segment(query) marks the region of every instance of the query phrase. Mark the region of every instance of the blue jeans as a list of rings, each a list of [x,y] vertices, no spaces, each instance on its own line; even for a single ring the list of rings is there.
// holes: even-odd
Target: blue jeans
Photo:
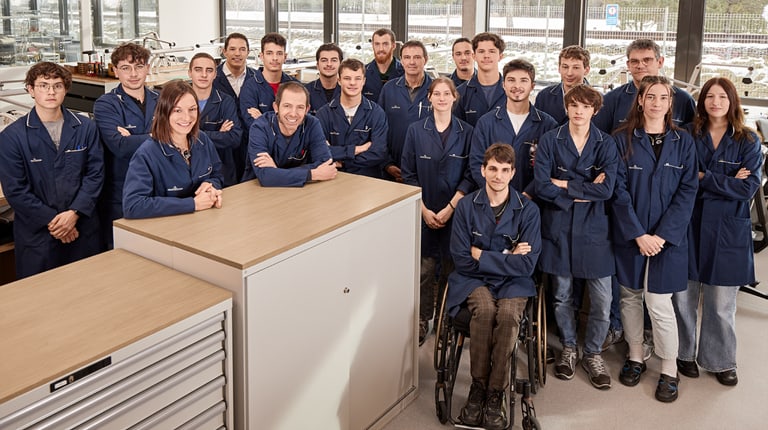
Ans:
[[[611,276],[602,278],[585,280],[586,288],[589,293],[590,303],[590,309],[587,324],[584,345],[584,353],[589,354],[600,354],[609,328],[609,317],[612,297]],[[554,295],[554,306],[555,318],[561,333],[561,343],[565,346],[575,347],[577,342],[576,320],[573,290],[573,278],[569,276],[553,276]]]
[[[678,323],[679,343],[679,351],[678,356],[681,360],[696,361],[704,369],[711,372],[719,372],[736,368],[736,350],[737,344],[735,328],[736,300],[738,292],[738,287],[713,286],[701,282],[689,280],[687,289],[673,294],[673,301]],[[698,338],[698,354],[696,350],[697,337],[696,333],[697,325],[698,309],[700,301],[702,305],[701,318],[701,326]]]

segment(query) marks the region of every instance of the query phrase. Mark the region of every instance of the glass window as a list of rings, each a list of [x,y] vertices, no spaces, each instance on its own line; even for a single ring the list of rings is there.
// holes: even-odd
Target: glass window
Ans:
[[[409,39],[414,39],[422,41],[429,51],[429,58],[427,66],[443,73],[451,73],[455,68],[452,58],[451,51],[453,41],[462,36],[462,13],[463,7],[462,0],[450,0],[443,2],[437,2],[430,0],[413,0],[408,3],[408,31]]]
[[[721,76],[729,78],[736,86],[741,97],[760,98],[768,98],[768,69],[765,62],[768,58],[768,24],[768,1],[764,0],[745,2],[737,2],[710,0],[706,2],[704,32],[700,82],[702,84],[712,77]]]
[[[79,36],[79,4],[77,0],[64,1],[40,0],[33,2],[26,0],[10,0],[10,10],[3,10],[3,34],[0,38],[0,65],[27,64],[39,61],[75,61],[80,57]]]
[[[628,82],[626,49],[629,44],[636,39],[647,38],[654,40],[660,47],[664,62],[661,73],[670,78],[674,76],[674,69],[678,12],[678,0],[660,0],[653,2],[653,6],[637,6],[637,0],[620,0],[605,2],[591,0],[587,13],[586,47],[591,53],[591,70],[587,78],[592,85],[601,87],[606,91]]]
[[[279,0],[278,32],[286,38],[288,43],[288,58],[295,59],[301,58],[314,61],[316,49],[323,43],[323,0]]]
[[[226,0],[225,21],[226,28],[225,35],[236,32],[243,34],[248,37],[251,50],[248,60],[249,64],[256,61],[256,54],[259,49],[259,42],[265,33],[265,15],[264,0]],[[224,38],[220,42],[223,50]]]
[[[499,35],[506,41],[506,48],[502,59],[499,65],[500,71],[505,63],[515,58],[522,58],[528,60],[536,67],[536,80],[540,82],[559,82],[560,78],[558,72],[558,54],[562,48],[563,22],[564,4],[563,0],[538,0],[532,1],[490,0],[489,31]]]
[[[339,0],[339,32],[338,43],[347,56],[357,58],[366,63],[372,61],[373,57],[371,39],[373,32],[380,28],[391,28],[391,0]],[[397,35],[398,40],[402,40],[403,35]]]
[[[143,35],[152,33],[157,34],[158,28],[157,0],[138,0],[130,1],[108,0],[100,0],[97,5],[94,1],[94,46],[115,46]]]

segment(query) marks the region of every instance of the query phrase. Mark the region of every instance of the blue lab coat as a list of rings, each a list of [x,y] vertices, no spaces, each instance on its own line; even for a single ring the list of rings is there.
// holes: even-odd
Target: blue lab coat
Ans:
[[[322,126],[333,160],[342,162],[343,166],[339,170],[344,172],[363,175],[376,178],[382,178],[382,166],[388,159],[386,138],[388,131],[388,123],[385,114],[379,105],[363,97],[351,124],[347,121],[344,109],[339,103],[339,99],[335,98],[328,104],[320,109],[316,116]],[[356,156],[354,152],[356,146],[364,144],[369,141],[372,143],[368,150]]]
[[[250,108],[255,107],[263,113],[273,111],[273,104],[275,100],[275,93],[270,85],[266,80],[261,70],[257,70],[251,79],[249,76],[245,81],[241,89],[239,100],[240,115],[243,120],[243,129],[249,130],[254,121],[253,117],[246,111]],[[285,73],[282,74],[280,83],[296,80]]]
[[[215,145],[205,133],[200,133],[197,139],[190,145],[191,157],[189,166],[184,160],[181,154],[172,145],[159,142],[152,138],[145,141],[132,158],[126,178],[123,203],[125,218],[148,218],[175,215],[195,212],[194,194],[203,182],[209,182],[217,189],[222,189],[221,163],[218,158]]]
[[[482,116],[474,129],[469,165],[471,175],[478,187],[483,188],[486,183],[480,172],[485,151],[494,143],[505,143],[512,146],[516,154],[515,174],[512,179],[511,184],[516,190],[523,192],[533,180],[533,159],[540,137],[548,131],[557,127],[556,121],[549,115],[530,106],[529,115],[524,122],[518,134],[514,132],[505,104]]]
[[[468,160],[471,141],[472,127],[454,116],[451,123],[450,134],[444,146],[435,125],[434,117],[430,115],[425,119],[412,124],[407,131],[401,163],[402,175],[404,183],[422,188],[422,202],[430,210],[437,213],[446,207],[456,192],[460,191],[466,195],[475,187],[468,173]],[[442,255],[448,255],[452,218],[442,229],[430,229],[423,220],[421,224],[422,238],[421,245],[423,257],[437,256],[439,251]]]
[[[217,66],[217,73],[213,83],[213,87],[223,93],[233,98],[239,104],[239,97],[236,93],[225,74],[223,70],[224,62],[223,62]],[[246,66],[245,71],[245,77],[243,83],[255,77],[256,69]]]
[[[363,95],[373,102],[378,102],[382,90],[386,82],[382,82],[377,64],[376,64],[375,59],[365,66],[365,83],[363,89]],[[388,78],[388,82],[396,80],[404,75],[404,69],[401,63],[397,58],[393,58],[394,67]]]
[[[454,70],[449,77],[454,83],[455,87],[457,88],[464,83],[468,82],[458,77],[456,70]],[[475,68],[473,76],[478,72]]]
[[[454,110],[454,114],[460,119],[468,123],[474,127],[482,116],[496,108],[505,108],[507,99],[503,86],[503,79],[501,75],[495,89],[492,103],[488,103],[484,92],[478,80],[477,73],[471,79],[457,88],[459,94],[459,98]]]
[[[267,112],[254,122],[250,130],[248,156],[251,168],[247,170],[243,181],[257,178],[262,186],[269,187],[300,187],[310,180],[310,170],[330,159],[331,155],[325,140],[322,127],[316,117],[308,115],[292,136],[286,138],[280,131],[276,112]],[[252,162],[260,152],[268,152],[277,166],[263,168],[254,166]]]
[[[751,141],[733,139],[733,130],[729,129],[715,150],[709,132],[695,138],[700,172],[706,172],[700,182],[689,230],[689,279],[720,286],[741,286],[755,282],[753,247],[751,233],[750,202],[761,183],[762,155],[758,137],[753,133]],[[750,176],[743,180],[733,177],[741,167],[751,171]]]
[[[615,274],[614,258],[609,233],[610,224],[607,203],[613,194],[618,164],[618,152],[613,138],[597,129],[593,124],[590,128],[590,135],[580,155],[576,150],[567,123],[542,135],[537,151],[534,172],[535,194],[541,210],[542,226],[542,252],[538,266],[543,272],[561,276],[571,276],[584,279],[597,279]],[[551,178],[568,181],[568,189],[562,189],[552,183]],[[606,174],[604,182],[598,184],[592,183],[601,172]],[[588,202],[574,202],[575,199],[588,200]]]
[[[235,93],[234,89],[225,75],[223,68],[224,62],[217,67],[217,74],[212,86],[222,93],[232,97],[235,103],[238,116],[240,120],[241,136],[241,140],[237,148],[233,152],[233,162],[235,166],[235,177],[236,181],[242,177],[246,164],[245,159],[247,155],[248,134],[247,132],[248,128],[244,126],[245,120],[240,112],[239,95]],[[256,73],[256,69],[246,66],[245,71],[245,75],[242,86],[246,82],[255,78]],[[225,166],[230,162],[222,157],[222,162]],[[230,180],[225,176],[225,184]]]
[[[602,107],[598,112],[593,120],[593,122],[598,128],[607,133],[611,133],[624,123],[634,103],[636,103],[637,89],[633,81],[631,81],[605,94]],[[673,114],[672,118],[675,125],[681,127],[693,121],[695,114],[695,103],[692,97],[685,91],[679,88],[673,87]]]
[[[237,106],[234,99],[215,89],[211,93],[207,102],[199,115],[199,127],[211,140],[214,144],[221,162],[221,173],[223,180],[223,186],[227,187],[238,183],[239,178],[237,174],[235,153],[240,147],[243,133]],[[220,132],[221,125],[227,120],[231,120],[235,124],[228,132]]]
[[[326,92],[319,79],[305,84],[305,86],[309,92],[310,100],[310,109],[309,113],[312,115],[317,115],[317,113],[321,108],[329,103],[326,97]],[[338,83],[334,90],[333,99],[338,99],[340,96],[341,90]]]
[[[390,79],[384,86],[381,92],[378,104],[382,107],[386,114],[389,126],[387,141],[389,158],[386,165],[394,164],[399,167],[402,157],[404,141],[409,126],[413,123],[432,115],[430,102],[427,97],[428,89],[432,81],[431,77],[425,73],[423,82],[417,91],[412,103],[404,76],[394,80]]]
[[[535,284],[532,277],[541,249],[540,224],[539,211],[535,204],[513,189],[509,190],[510,194],[508,205],[497,224],[484,187],[460,199],[454,215],[450,248],[456,270],[449,275],[447,304],[450,315],[455,316],[460,306],[477,287],[487,286],[495,298],[529,297],[536,294]],[[525,255],[517,255],[502,252],[514,244],[527,241],[533,250]],[[483,250],[479,261],[471,257],[471,246],[475,246]]]
[[[101,248],[99,221],[96,205],[104,181],[104,165],[103,152],[96,125],[90,120],[62,108],[64,122],[58,151],[34,108],[29,113],[7,126],[0,136],[0,177],[5,197],[15,211],[14,234],[17,278],[22,278],[96,254]],[[79,218],[75,225],[80,237],[66,245],[50,235],[47,225],[57,214],[71,209],[77,210]]]
[[[643,129],[635,129],[633,133],[631,154],[627,154],[627,134],[623,132],[614,136],[619,148],[620,158],[614,199],[612,203],[612,229],[617,276],[621,285],[635,289],[642,289],[644,284],[646,264],[650,264],[647,278],[648,291],[655,293],[671,293],[684,290],[687,286],[688,272],[688,228],[692,213],[698,185],[698,172],[695,145],[692,138],[687,132],[679,130],[669,130],[664,138],[663,147],[658,162],[647,135]],[[634,239],[646,233],[658,235],[666,241],[662,250],[658,255],[649,258],[641,255]]]
[[[105,231],[108,236],[107,241],[111,244],[111,228],[113,220],[123,217],[122,203],[123,189],[125,178],[129,163],[134,153],[149,136],[159,93],[145,88],[145,98],[146,114],[142,113],[140,108],[123,90],[122,85],[118,85],[115,89],[98,98],[94,104],[94,119],[99,129],[101,139],[105,149],[105,181],[100,204],[103,208],[101,213]],[[131,136],[123,137],[117,130],[118,125],[131,131]]]

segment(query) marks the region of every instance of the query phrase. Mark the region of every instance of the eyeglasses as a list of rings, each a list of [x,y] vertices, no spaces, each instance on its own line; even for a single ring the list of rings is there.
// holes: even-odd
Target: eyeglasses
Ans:
[[[118,67],[118,70],[123,73],[129,73],[133,71],[140,72],[144,71],[147,67],[146,64],[137,64],[133,66],[129,65],[125,65]]]
[[[632,66],[638,66],[642,61],[642,64],[647,66],[657,59],[654,57],[644,57],[646,58],[639,59],[633,58],[635,59],[629,59],[628,63]]]
[[[52,89],[56,92],[61,92],[65,90],[65,85],[62,83],[48,84],[50,83],[38,83],[40,84],[35,84],[35,87],[40,90],[44,92],[49,92],[51,88]]]

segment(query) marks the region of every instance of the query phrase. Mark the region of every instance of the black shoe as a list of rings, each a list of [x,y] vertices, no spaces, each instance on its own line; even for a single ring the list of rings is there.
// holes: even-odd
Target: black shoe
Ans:
[[[483,424],[485,429],[490,430],[502,430],[507,428],[507,417],[505,397],[503,391],[490,390],[488,394]]]
[[[678,388],[679,378],[670,376],[662,373],[660,376],[655,394],[657,400],[667,403],[675,401],[678,397]]]
[[[697,365],[694,361],[690,361],[678,359],[676,360],[678,372],[689,378],[699,378],[699,371]]]
[[[721,372],[717,372],[716,375],[717,380],[723,385],[728,386],[734,386],[738,384],[738,379],[736,369],[726,370]]]
[[[646,367],[645,363],[641,363],[630,360],[627,360],[624,365],[620,372],[619,379],[621,383],[627,386],[634,386],[638,384],[640,380],[642,373],[646,371]]]
[[[427,321],[420,321],[419,326],[419,346],[422,346],[425,342],[428,332],[428,328],[429,322]]]
[[[486,398],[486,387],[480,382],[475,381],[471,383],[468,399],[460,414],[459,419],[463,424],[470,426],[478,426],[482,425],[483,412]]]

